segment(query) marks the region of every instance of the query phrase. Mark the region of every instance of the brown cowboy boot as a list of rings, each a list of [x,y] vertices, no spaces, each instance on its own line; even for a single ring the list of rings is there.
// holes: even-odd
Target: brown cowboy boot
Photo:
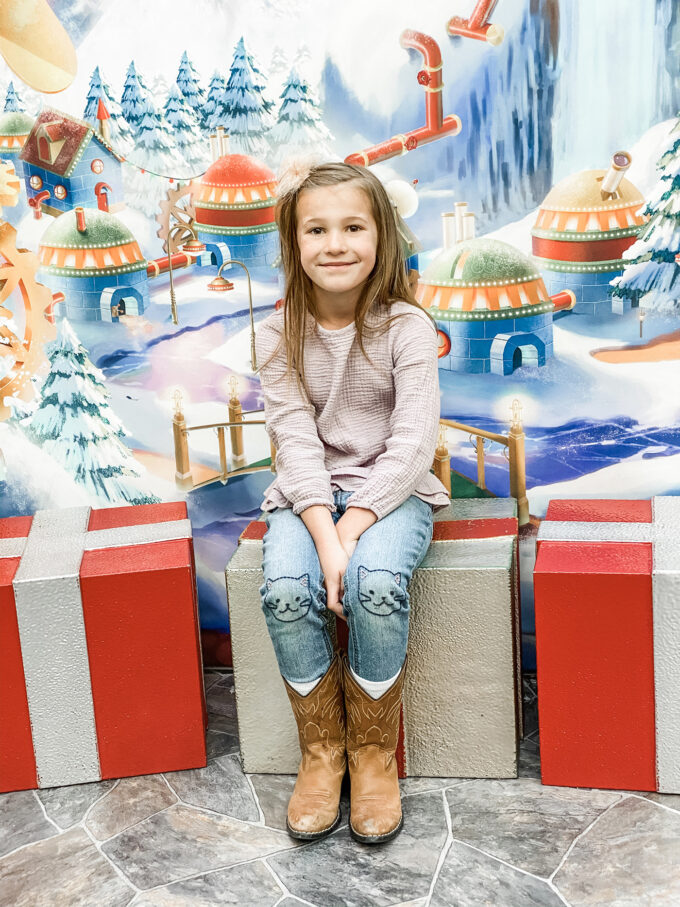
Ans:
[[[284,680],[284,684],[292,706],[298,729],[302,757],[294,790],[289,803],[287,815],[287,828],[290,835],[297,839],[309,841],[322,837],[334,830],[340,822],[341,814],[339,806],[341,785],[346,769],[345,740],[345,716],[342,687],[342,669],[339,657],[336,653],[327,672],[309,694],[301,696]]]
[[[400,718],[402,690],[406,666],[406,660],[396,681],[378,700],[374,699],[360,687],[351,673],[346,655],[343,666],[347,728],[347,755],[350,777],[350,832],[355,839],[363,843],[380,843],[390,840],[398,834],[403,824],[396,758]]]

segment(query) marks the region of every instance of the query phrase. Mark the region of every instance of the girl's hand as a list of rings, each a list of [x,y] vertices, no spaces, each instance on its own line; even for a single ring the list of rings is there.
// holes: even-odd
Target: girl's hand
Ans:
[[[377,521],[377,517],[370,509],[358,507],[349,507],[335,525],[336,531],[341,544],[351,558],[361,534]]]
[[[323,549],[319,554],[319,559],[327,595],[327,607],[345,621],[341,600],[344,594],[343,577],[349,561],[349,556],[341,543]]]
[[[339,529],[338,534],[341,544],[343,548],[350,559],[357,545],[358,539],[349,537],[344,535]]]

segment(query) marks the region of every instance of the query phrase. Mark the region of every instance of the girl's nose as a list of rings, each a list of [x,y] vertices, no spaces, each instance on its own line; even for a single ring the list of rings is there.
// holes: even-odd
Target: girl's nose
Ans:
[[[344,251],[346,247],[345,235],[344,235],[343,231],[335,231],[329,230],[327,234],[327,247],[329,251]]]

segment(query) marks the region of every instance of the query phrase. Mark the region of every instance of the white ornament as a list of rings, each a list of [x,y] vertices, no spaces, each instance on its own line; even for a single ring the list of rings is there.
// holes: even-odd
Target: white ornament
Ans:
[[[419,202],[417,194],[412,184],[406,181],[395,179],[385,184],[385,188],[390,198],[395,205],[400,216],[405,219],[411,216],[417,211]]]

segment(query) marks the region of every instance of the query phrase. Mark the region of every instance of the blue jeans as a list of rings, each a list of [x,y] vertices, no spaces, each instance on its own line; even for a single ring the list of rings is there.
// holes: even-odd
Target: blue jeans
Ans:
[[[407,587],[413,572],[427,552],[433,534],[433,509],[428,503],[413,494],[402,504],[362,533],[353,552],[344,575],[343,611],[347,619],[349,634],[348,659],[353,670],[363,679],[377,681],[389,679],[400,670],[406,654],[410,607]],[[277,508],[264,516],[267,527],[263,540],[263,564],[264,582],[260,589],[262,605],[281,673],[289,682],[313,681],[325,674],[333,658],[333,644],[326,621],[334,615],[326,607],[326,591],[314,541],[301,517],[288,508]],[[352,491],[336,491],[333,496],[338,511],[331,514],[335,525],[344,512]]]

